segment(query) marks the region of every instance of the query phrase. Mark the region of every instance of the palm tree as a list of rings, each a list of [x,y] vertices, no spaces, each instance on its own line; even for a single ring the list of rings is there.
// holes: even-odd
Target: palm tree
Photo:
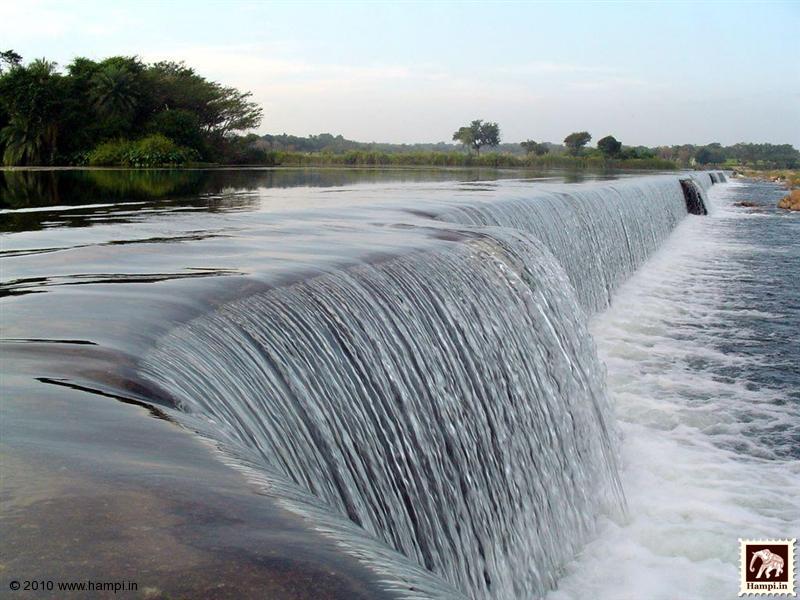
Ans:
[[[6,146],[3,153],[3,163],[7,166],[25,164],[40,164],[45,145],[45,136],[39,127],[35,126],[31,121],[17,117],[13,117],[7,126],[0,131],[0,145]]]
[[[106,66],[92,78],[92,88],[90,94],[93,105],[102,116],[119,116],[127,119],[133,114],[139,103],[139,94],[135,75],[130,69],[123,65],[110,64]]]
[[[10,101],[9,109],[10,117],[7,125],[0,130],[0,147],[4,146],[2,160],[5,165],[51,163],[56,159],[59,128],[59,117],[62,99],[61,77],[56,71],[56,63],[41,59],[37,59],[25,67],[17,66],[5,76],[9,87],[5,90]]]

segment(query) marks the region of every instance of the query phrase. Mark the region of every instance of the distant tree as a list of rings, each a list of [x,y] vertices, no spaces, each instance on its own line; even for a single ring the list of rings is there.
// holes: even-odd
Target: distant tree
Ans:
[[[656,151],[645,146],[636,146],[634,147],[624,147],[620,154],[620,158],[645,159],[656,158]]]
[[[536,142],[532,140],[526,140],[528,141],[521,142],[520,145],[526,152],[528,154],[534,154],[540,156],[549,153],[549,147],[545,144]]]
[[[22,59],[21,55],[10,49],[5,51],[0,51],[0,74],[7,70],[20,66]]]
[[[610,135],[599,140],[597,144],[598,149],[602,152],[604,156],[610,158],[618,156],[620,153],[622,148],[622,144],[612,136]]]
[[[477,130],[479,126],[462,126],[454,133],[452,138],[453,140],[461,143],[468,148],[477,150],[480,148],[476,143]],[[480,123],[480,121],[475,121],[472,123]]]
[[[695,154],[695,160],[700,164],[708,164],[712,162],[712,151],[705,147],[698,150]]]
[[[464,126],[458,129],[453,135],[453,140],[461,143],[479,154],[482,146],[496,147],[500,142],[500,132],[499,125],[495,122],[485,122],[481,120],[474,120],[468,126]]]
[[[712,164],[719,164],[725,162],[725,157],[721,145],[718,143],[713,143],[700,148],[695,155],[695,159],[698,163],[703,165]]]
[[[564,143],[567,147],[570,154],[577,156],[581,150],[591,139],[591,135],[585,131],[571,133],[564,139]]]
[[[481,132],[480,139],[483,145],[494,147],[498,146],[500,142],[500,130],[499,125],[495,122],[485,122],[481,127]]]
[[[733,159],[741,163],[766,168],[797,168],[800,164],[800,152],[788,144],[777,145],[765,143],[760,144],[746,143],[738,143],[733,146],[722,148],[726,158]]]

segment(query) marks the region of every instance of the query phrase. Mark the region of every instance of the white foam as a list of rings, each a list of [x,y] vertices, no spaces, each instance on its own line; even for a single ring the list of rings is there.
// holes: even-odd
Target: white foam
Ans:
[[[751,330],[731,329],[741,317],[780,318],[755,307],[740,307],[730,297],[731,281],[740,276],[755,276],[741,260],[755,249],[736,239],[736,220],[752,216],[731,205],[739,183],[712,187],[709,195],[714,208],[710,217],[689,217],[662,248],[618,293],[611,308],[594,319],[592,327],[600,355],[608,367],[608,381],[623,432],[623,480],[629,508],[625,521],[605,519],[598,536],[566,570],[550,600],[581,598],[691,599],[734,598],[738,590],[738,538],[796,537],[800,530],[800,463],[777,456],[749,432],[753,424],[780,425],[800,420],[797,404],[779,403],[781,391],[757,389],[741,376],[719,376],[753,364],[753,358],[719,349],[722,336],[744,342],[755,334]]]

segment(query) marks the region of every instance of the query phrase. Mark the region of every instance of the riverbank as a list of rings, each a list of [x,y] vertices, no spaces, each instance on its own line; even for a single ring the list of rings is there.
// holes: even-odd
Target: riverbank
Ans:
[[[300,152],[273,150],[259,151],[247,156],[246,160],[234,162],[205,162],[188,159],[172,159],[140,161],[113,156],[108,160],[83,160],[71,165],[44,168],[213,168],[272,167],[385,167],[443,168],[454,167],[465,168],[484,167],[491,168],[587,170],[626,170],[669,171],[678,169],[678,163],[666,159],[652,158],[617,159],[594,155],[576,156],[557,154],[540,156],[530,155],[519,155],[503,152],[491,152],[476,154],[454,151],[385,152],[381,151],[356,150],[344,152]],[[184,156],[177,153],[169,156]]]
[[[759,181],[768,181],[773,183],[777,183],[787,188],[788,194],[781,199],[777,204],[778,208],[795,211],[800,211],[800,170],[792,169],[786,169],[762,171],[758,171],[750,169],[735,170],[733,175],[743,177]]]
[[[308,153],[276,151],[267,153],[268,161],[277,166],[403,166],[426,167],[492,167],[496,168],[579,169],[675,170],[677,166],[675,162],[656,158],[638,159],[612,159],[594,156],[549,155],[539,156],[520,156],[508,153],[489,152],[482,154],[471,154],[460,152],[408,152],[396,153],[373,151],[352,151],[341,153]]]
[[[768,181],[781,184],[790,189],[800,188],[800,170],[794,169],[758,170],[744,168],[744,169],[734,169],[734,177],[742,177],[762,181]]]

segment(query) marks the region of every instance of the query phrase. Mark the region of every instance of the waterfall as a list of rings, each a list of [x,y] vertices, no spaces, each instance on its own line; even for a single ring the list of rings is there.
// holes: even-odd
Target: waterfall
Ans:
[[[708,213],[703,192],[694,180],[690,179],[681,179],[680,183],[682,187],[686,203],[687,213],[698,215],[707,215]]]
[[[479,226],[500,226],[528,232],[544,242],[565,270],[583,307],[590,313],[607,308],[612,292],[634,272],[666,238],[678,222],[687,215],[687,207],[679,177],[653,177],[615,182],[598,187],[537,195],[535,201],[522,197],[500,202],[458,207],[439,216],[441,220]],[[702,191],[710,187],[710,180],[696,176],[690,178]]]
[[[141,362],[142,375],[174,398],[185,424],[216,443],[230,461],[260,480],[286,507],[306,517],[379,574],[388,588],[410,597],[459,595],[475,598],[532,598],[553,587],[560,571],[592,533],[597,512],[622,510],[623,501],[617,477],[616,430],[601,365],[586,327],[586,315],[608,305],[612,291],[650,255],[688,212],[677,176],[622,181],[528,198],[512,197],[443,209],[436,220],[463,233],[461,240],[362,263],[262,291],[232,301],[169,332]],[[696,183],[703,189],[712,182],[706,177]]]

